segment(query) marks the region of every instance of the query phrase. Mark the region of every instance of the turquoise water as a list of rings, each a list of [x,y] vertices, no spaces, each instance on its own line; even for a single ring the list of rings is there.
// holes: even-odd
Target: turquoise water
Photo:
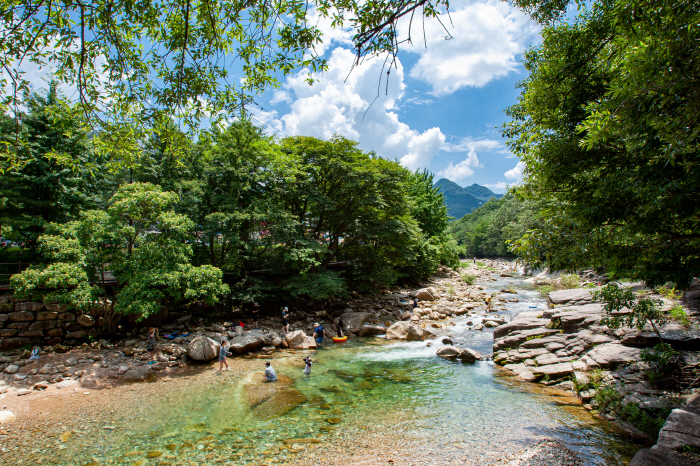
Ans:
[[[146,390],[131,390],[124,399],[124,410],[106,416],[102,423],[114,428],[86,428],[91,443],[68,440],[52,459],[55,464],[118,464],[141,465],[294,463],[308,444],[320,450],[339,440],[341,433],[365,429],[381,435],[382,431],[410,439],[410,445],[405,454],[418,459],[431,459],[427,464],[486,464],[545,438],[557,438],[581,454],[588,464],[624,464],[636,448],[615,435],[581,407],[568,405],[569,399],[547,395],[537,386],[518,382],[504,374],[489,361],[470,365],[440,359],[434,354],[441,344],[438,338],[429,348],[425,342],[391,343],[379,338],[356,340],[343,345],[329,345],[316,352],[283,353],[272,361],[278,373],[291,379],[273,387],[259,383],[263,360],[250,361],[253,367],[240,373],[202,374],[149,385]],[[439,332],[484,353],[489,353],[493,334],[466,330],[466,318],[458,318],[453,326]],[[501,315],[515,314],[532,306],[545,307],[534,291],[520,290],[518,303],[508,303],[508,310]],[[311,376],[304,376],[302,356],[311,354],[315,360]],[[487,287],[496,289],[513,279],[494,281]]]

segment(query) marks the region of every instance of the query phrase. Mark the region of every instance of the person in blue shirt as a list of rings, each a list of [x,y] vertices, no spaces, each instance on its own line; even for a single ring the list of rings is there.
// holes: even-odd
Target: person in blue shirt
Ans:
[[[219,355],[219,372],[223,370],[223,367],[225,364],[227,372],[231,370],[229,366],[226,358],[232,354],[228,351],[229,343],[222,339],[220,346]]]
[[[323,341],[324,336],[325,338],[325,331],[323,327],[319,323],[315,323],[314,326],[315,328],[314,333],[314,337],[316,341],[317,345],[320,345]]]
[[[277,381],[277,377],[275,372],[273,368],[272,369],[271,364],[269,361],[265,363],[266,368],[263,379],[264,382],[272,382]]]

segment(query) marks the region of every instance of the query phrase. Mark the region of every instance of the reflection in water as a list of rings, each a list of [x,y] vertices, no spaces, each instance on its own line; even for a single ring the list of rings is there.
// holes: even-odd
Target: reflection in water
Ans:
[[[490,361],[467,365],[438,358],[435,353],[440,344],[439,339],[429,348],[424,342],[390,343],[376,339],[326,347],[316,353],[311,377],[303,375],[302,353],[290,354],[273,362],[281,380],[277,385],[261,384],[261,373],[212,377],[194,377],[162,385],[163,392],[152,398],[133,396],[134,404],[109,421],[118,429],[107,431],[96,428],[90,433],[91,444],[66,441],[67,449],[58,451],[51,459],[56,464],[159,464],[210,464],[229,461],[239,464],[269,460],[291,463],[305,445],[330,441],[334,432],[354,425],[364,429],[392,429],[411,439],[411,455],[433,455],[437,463],[458,459],[478,464],[490,462],[546,437],[554,437],[581,453],[590,464],[621,464],[635,448],[620,440],[579,406],[563,405],[545,391],[500,375],[498,370]],[[491,333],[466,331],[466,318],[461,318],[446,332],[454,339],[483,352],[490,352]],[[516,297],[522,302],[509,304],[509,310],[501,315],[515,314],[532,306],[545,307],[534,291],[521,291]],[[392,425],[388,420],[398,411],[411,420],[410,424]],[[494,282],[490,287],[503,286],[503,282]]]

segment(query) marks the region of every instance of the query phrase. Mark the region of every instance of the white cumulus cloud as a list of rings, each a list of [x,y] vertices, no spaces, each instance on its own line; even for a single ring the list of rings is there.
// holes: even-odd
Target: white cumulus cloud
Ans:
[[[524,163],[520,160],[514,168],[505,172],[504,175],[508,180],[514,180],[519,183],[522,179],[523,173],[525,167]]]
[[[410,71],[410,76],[427,82],[433,89],[432,93],[439,96],[450,94],[464,87],[480,87],[497,78],[502,77],[517,69],[518,65],[517,55],[521,53],[536,34],[525,15],[505,2],[493,0],[470,2],[451,2],[450,16],[441,15],[442,25],[437,19],[425,20],[425,39],[421,22],[414,21],[411,28],[411,43],[403,50],[419,54],[420,58]],[[400,23],[400,34],[403,39],[409,36],[409,20]]]
[[[396,68],[392,68],[387,82],[386,68],[382,73],[383,59],[377,58],[368,60],[350,72],[355,56],[351,51],[337,46],[330,53],[328,60],[329,68],[327,72],[312,76],[317,80],[312,87],[306,83],[307,73],[303,71],[288,78],[280,92],[274,95],[271,105],[284,100],[288,102],[290,111],[279,118],[276,112],[266,109],[266,114],[258,116],[271,128],[289,135],[302,134],[327,139],[337,134],[359,141],[361,147],[366,150],[373,150],[384,158],[399,159],[404,166],[413,169],[429,166],[431,159],[445,144],[446,137],[437,126],[421,132],[413,129],[400,120],[396,110],[405,88],[403,66],[398,59]],[[270,118],[276,118],[279,123],[276,127]]]

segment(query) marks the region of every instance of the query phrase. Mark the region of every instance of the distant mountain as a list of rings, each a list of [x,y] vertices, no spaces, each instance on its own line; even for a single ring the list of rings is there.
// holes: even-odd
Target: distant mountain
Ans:
[[[448,208],[448,214],[452,217],[458,219],[471,212],[487,201],[492,197],[499,198],[504,195],[494,193],[486,187],[475,184],[464,188],[453,182],[445,178],[439,180],[436,184],[445,197],[445,202]]]

